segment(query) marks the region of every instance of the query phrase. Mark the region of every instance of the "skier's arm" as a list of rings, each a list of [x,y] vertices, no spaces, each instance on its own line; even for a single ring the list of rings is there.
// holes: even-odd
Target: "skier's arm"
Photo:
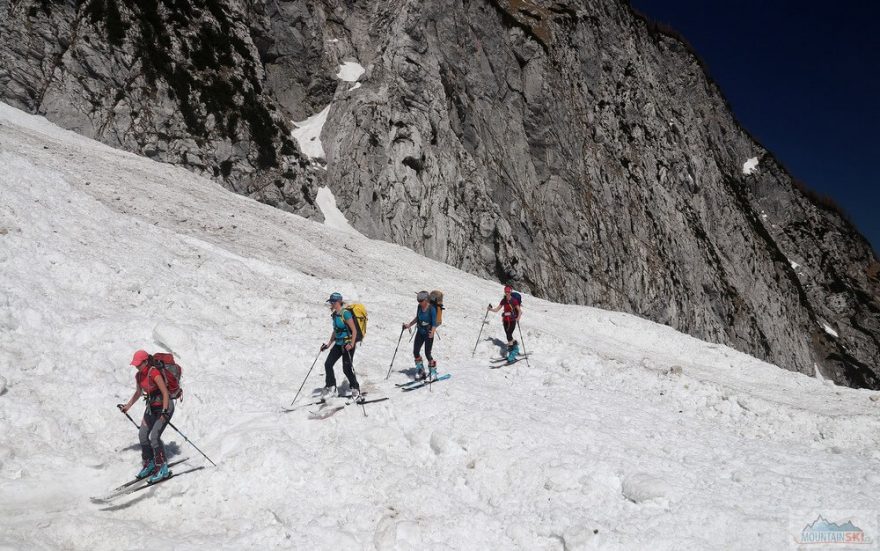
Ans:
[[[431,310],[430,322],[431,326],[428,334],[428,338],[433,339],[435,334],[437,324],[437,320],[436,309]]]
[[[154,380],[162,395],[162,407],[163,411],[168,409],[170,401],[169,393],[164,381],[161,375],[157,373],[154,377]]]
[[[518,322],[521,318],[523,313],[521,305],[517,305],[516,308],[516,318]]]
[[[414,325],[417,323],[417,318],[416,316],[413,320],[408,323],[404,323],[404,328],[409,329]]]
[[[136,402],[140,395],[140,388],[137,382],[135,384],[135,389],[134,393],[130,399],[125,405],[121,411],[126,412],[132,407],[132,405]]]
[[[490,303],[488,310],[494,313],[496,313],[502,308],[502,304],[500,302],[499,305],[497,307],[493,308],[492,307]]]

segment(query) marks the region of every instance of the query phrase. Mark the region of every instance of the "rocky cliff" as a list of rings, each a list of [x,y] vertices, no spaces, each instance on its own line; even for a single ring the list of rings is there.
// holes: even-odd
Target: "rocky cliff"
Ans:
[[[552,299],[633,312],[711,341],[724,343],[793,370],[823,375],[843,384],[880,388],[880,267],[870,246],[840,214],[802,193],[779,162],[738,125],[722,95],[687,45],[651,25],[619,0],[560,1],[528,0],[353,0],[224,2],[172,0],[130,8],[113,0],[58,4],[45,1],[1,3],[0,48],[3,99],[109,143],[208,173],[235,189],[305,215],[316,215],[312,204],[316,185],[329,185],[352,224],[364,234],[401,243],[426,255]],[[288,138],[288,120],[301,120],[330,107],[321,135],[324,159],[310,159]],[[367,69],[355,86],[336,78],[343,61],[356,61]]]
[[[0,1],[0,88],[3,101],[46,117],[60,125],[103,142],[213,177],[234,190],[305,215],[313,215],[315,190],[306,164],[290,137],[290,126],[265,88],[266,73],[250,34],[247,6],[217,1],[147,0],[131,3],[117,0],[43,1]]]

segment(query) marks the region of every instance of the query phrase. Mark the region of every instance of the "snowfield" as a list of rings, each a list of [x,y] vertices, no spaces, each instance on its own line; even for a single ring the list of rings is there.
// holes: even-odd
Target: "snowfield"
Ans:
[[[833,386],[629,315],[525,297],[522,329],[529,362],[489,370],[503,337],[499,316],[493,314],[472,357],[486,305],[500,299],[502,287],[390,244],[291,215],[239,196],[186,171],[108,148],[4,105],[0,109],[0,549],[484,549],[573,550],[789,549],[796,529],[840,509],[863,510],[876,517],[880,492],[880,426],[875,393]],[[184,368],[184,392],[172,422],[219,465],[214,469],[170,428],[164,433],[170,456],[191,458],[175,471],[208,466],[103,506],[89,501],[132,477],[140,465],[136,431],[114,405],[131,396],[134,370],[128,363],[135,348],[159,351],[161,343],[175,352]],[[333,290],[369,306],[368,337],[354,359],[363,390],[390,401],[345,409],[324,420],[311,420],[307,411],[284,412],[331,329],[325,299]],[[408,394],[396,389],[413,359],[405,333],[390,381],[384,379],[403,323],[414,316],[416,290],[443,288],[448,306],[434,353],[451,379]],[[305,395],[323,385],[323,354],[305,387]]]

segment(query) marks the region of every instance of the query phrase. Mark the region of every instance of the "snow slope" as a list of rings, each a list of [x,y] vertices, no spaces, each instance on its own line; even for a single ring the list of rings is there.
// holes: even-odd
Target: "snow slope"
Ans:
[[[502,288],[396,246],[309,221],[238,196],[190,173],[108,148],[0,104],[0,547],[21,549],[149,549],[340,549],[781,549],[789,546],[793,508],[819,513],[837,509],[874,510],[880,484],[876,393],[838,387],[774,367],[719,345],[708,344],[633,316],[525,297],[524,342],[531,361],[491,371],[487,359],[499,356],[500,321],[492,316],[473,358],[471,354],[487,303],[499,300]],[[174,350],[185,368],[184,396],[173,422],[220,466],[195,472],[101,508],[88,500],[130,478],[140,462],[135,430],[114,406],[132,394],[131,352],[140,347],[157,351],[160,342]],[[392,400],[343,411],[323,421],[310,420],[306,412],[283,413],[330,330],[325,297],[334,290],[369,305],[369,336],[354,358],[363,389]],[[434,354],[452,379],[405,395],[391,385],[412,362],[405,335],[390,382],[384,380],[403,322],[413,317],[416,291],[435,287],[445,290],[447,309]],[[206,462],[169,428],[169,451],[198,467]],[[320,363],[306,384],[306,391],[322,386]]]

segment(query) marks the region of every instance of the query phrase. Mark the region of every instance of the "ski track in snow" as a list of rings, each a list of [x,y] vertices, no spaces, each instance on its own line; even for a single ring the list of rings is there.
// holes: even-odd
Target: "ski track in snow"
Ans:
[[[523,337],[529,361],[490,371],[489,358],[500,356],[501,319],[491,315],[474,358],[470,354],[488,302],[500,299],[501,286],[419,256],[407,249],[329,228],[236,195],[186,171],[111,149],[0,104],[0,370],[4,383],[0,408],[0,547],[70,549],[176,548],[409,549],[787,549],[790,509],[875,509],[880,487],[880,429],[870,391],[848,389],[782,370],[720,345],[709,344],[630,315],[524,297]],[[113,405],[131,397],[134,370],[128,364],[133,349],[157,350],[160,341],[174,350],[184,368],[185,397],[172,421],[218,464],[116,502],[110,511],[88,501],[131,477],[139,465],[136,431]],[[392,400],[361,408],[348,407],[324,421],[309,420],[307,411],[282,414],[330,330],[325,297],[334,290],[369,305],[370,329],[354,360],[363,390]],[[415,290],[438,287],[446,292],[447,312],[434,353],[451,380],[406,394],[394,388],[411,364],[411,349],[404,334],[391,380],[383,380],[403,322],[413,317]],[[206,462],[170,428],[164,436],[171,456],[190,456],[190,467]],[[300,398],[323,384],[322,355]]]

